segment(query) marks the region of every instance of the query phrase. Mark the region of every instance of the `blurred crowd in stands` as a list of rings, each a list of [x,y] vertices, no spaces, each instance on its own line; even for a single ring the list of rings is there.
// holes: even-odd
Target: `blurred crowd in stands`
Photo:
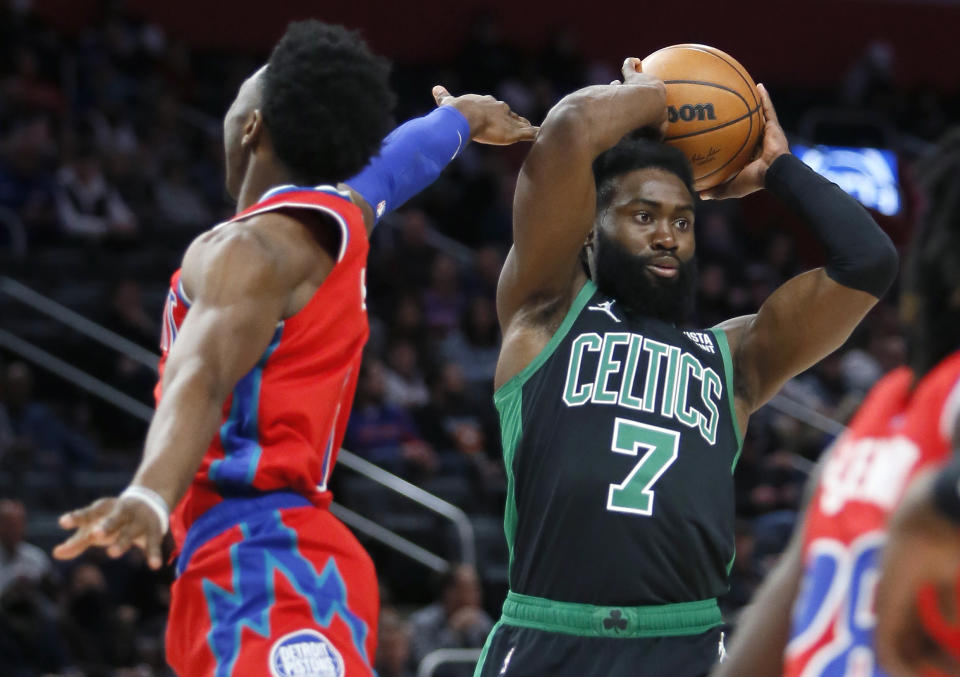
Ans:
[[[160,314],[168,280],[187,241],[233,210],[223,188],[220,119],[240,83],[264,56],[195,52],[111,2],[96,23],[74,34],[58,33],[29,10],[29,3],[10,1],[0,11],[0,270],[147,349],[157,351]],[[378,668],[383,677],[406,676],[434,648],[480,647],[505,590],[506,552],[501,525],[505,486],[492,384],[499,340],[494,301],[497,278],[510,240],[512,193],[525,148],[469,148],[431,189],[392,216],[374,234],[368,273],[371,337],[344,447],[467,510],[478,534],[478,566],[454,566],[437,581],[402,556],[368,540],[384,585]],[[0,349],[0,663],[4,675],[165,675],[162,641],[170,570],[152,575],[136,551],[117,561],[95,553],[69,564],[51,562],[48,548],[62,536],[54,521],[59,510],[123,486],[139,456],[144,425],[8,350]],[[593,63],[579,54],[574,33],[559,33],[536,50],[503,43],[493,17],[478,17],[458,56],[446,64],[394,64],[399,122],[431,108],[430,86],[440,82],[453,92],[492,93],[537,122],[561,95],[581,85],[614,79],[613,64]],[[767,406],[753,417],[737,472],[737,556],[724,609],[732,620],[786,544],[809,466],[834,435]],[[754,310],[779,283],[820,261],[798,227],[782,228],[783,213],[762,196],[748,201],[701,205],[697,220],[700,301],[690,325],[702,327]],[[937,92],[899,90],[892,81],[890,49],[875,44],[832,90],[810,90],[769,83],[786,129],[796,130],[806,109],[815,106],[870,112],[896,130],[908,213],[882,222],[902,244],[917,208],[910,182],[910,160],[956,116],[958,100]],[[905,359],[893,294],[866,321],[845,348],[786,386],[787,397],[834,420],[845,421],[878,377]],[[149,405],[154,378],[151,370],[127,356],[118,356],[0,295],[0,327]],[[341,467],[333,484],[337,500],[453,561],[461,554],[443,523]],[[869,140],[872,126],[846,130]]]

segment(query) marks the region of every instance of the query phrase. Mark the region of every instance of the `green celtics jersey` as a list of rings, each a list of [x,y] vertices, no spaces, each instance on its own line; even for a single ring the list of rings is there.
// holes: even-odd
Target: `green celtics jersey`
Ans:
[[[599,605],[656,605],[708,599],[724,593],[733,552],[734,499],[732,475],[742,443],[733,407],[731,356],[722,330],[684,331],[657,319],[629,315],[588,280],[548,345],[527,367],[496,392],[495,401],[500,415],[508,485],[505,525],[510,552],[510,587],[515,593],[554,600]]]

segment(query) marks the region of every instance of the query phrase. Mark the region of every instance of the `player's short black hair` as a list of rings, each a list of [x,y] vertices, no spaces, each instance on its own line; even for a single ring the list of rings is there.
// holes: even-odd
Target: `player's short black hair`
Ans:
[[[939,142],[935,151],[919,163],[917,177],[926,194],[927,202],[926,211],[913,238],[906,264],[902,291],[908,349],[908,362],[918,380],[950,353],[960,348],[960,126],[948,132]]]
[[[263,77],[262,102],[263,119],[277,156],[300,184],[336,183],[348,179],[365,166],[378,149],[391,126],[394,97],[388,82],[389,63],[372,53],[358,33],[337,25],[326,24],[315,19],[291,23],[272,53]]]
[[[626,135],[614,146],[603,153],[594,161],[593,168],[595,179],[598,211],[607,207],[614,194],[615,181],[619,176],[636,170],[648,168],[657,168],[665,170],[678,176],[683,182],[695,200],[697,195],[694,186],[693,171],[686,157],[680,150],[660,142],[658,131],[647,128],[641,128]]]

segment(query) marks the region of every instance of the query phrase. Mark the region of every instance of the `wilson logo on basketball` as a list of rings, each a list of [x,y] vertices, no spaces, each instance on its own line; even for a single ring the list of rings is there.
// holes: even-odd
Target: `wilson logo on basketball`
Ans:
[[[682,105],[678,108],[674,106],[668,106],[668,121],[672,123],[680,121],[689,122],[694,121],[717,120],[713,103],[699,104],[686,104]]]

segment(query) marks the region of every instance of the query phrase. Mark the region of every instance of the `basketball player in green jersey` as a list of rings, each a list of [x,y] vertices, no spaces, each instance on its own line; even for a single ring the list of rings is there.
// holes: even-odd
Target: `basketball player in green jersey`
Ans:
[[[634,129],[661,126],[666,117],[664,83],[639,72],[640,60],[625,61],[622,83],[584,88],[565,97],[549,112],[520,172],[514,203],[514,243],[500,278],[497,303],[504,340],[496,374],[495,402],[500,413],[508,483],[505,525],[510,555],[509,590],[501,619],[488,638],[476,675],[483,677],[507,676],[688,677],[705,674],[722,655],[721,619],[715,598],[725,592],[733,554],[733,473],[749,417],[787,381],[839,347],[891,283],[899,266],[894,245],[855,201],[792,156],[767,93],[760,87],[766,126],[759,155],[735,179],[703,197],[738,197],[766,187],[799,214],[827,251],[828,265],[795,277],[774,292],[756,313],[695,332],[677,328],[694,293],[694,229],[696,200],[691,169],[680,151],[637,136]]]

